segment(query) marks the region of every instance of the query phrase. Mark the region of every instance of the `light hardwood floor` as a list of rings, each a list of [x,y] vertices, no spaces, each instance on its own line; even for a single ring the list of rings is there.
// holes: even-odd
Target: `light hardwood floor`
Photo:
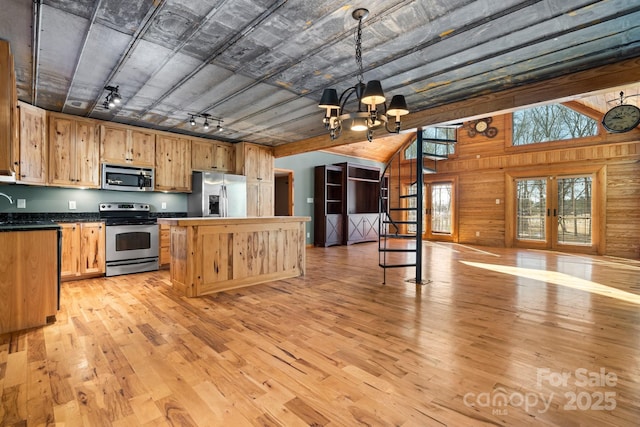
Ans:
[[[640,421],[640,261],[529,250],[484,248],[442,243],[425,243],[424,277],[432,282],[417,286],[405,280],[413,275],[413,269],[389,271],[385,286],[377,263],[376,244],[307,249],[307,276],[191,299],[180,297],[171,288],[167,271],[62,283],[62,307],[53,325],[0,337],[0,417],[2,425],[115,426],[306,426],[460,426],[481,425],[636,426]]]

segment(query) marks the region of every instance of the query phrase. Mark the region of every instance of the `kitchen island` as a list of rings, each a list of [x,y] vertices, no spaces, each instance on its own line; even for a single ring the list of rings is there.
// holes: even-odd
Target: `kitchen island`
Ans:
[[[170,225],[170,276],[173,287],[179,292],[189,297],[194,297],[246,286],[303,275],[305,271],[305,248],[306,222],[310,221],[310,217],[283,216],[279,217],[218,218],[159,218],[157,223]]]

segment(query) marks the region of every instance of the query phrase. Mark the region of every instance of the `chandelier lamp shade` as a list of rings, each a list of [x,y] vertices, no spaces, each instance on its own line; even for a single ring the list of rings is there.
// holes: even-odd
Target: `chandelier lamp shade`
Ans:
[[[339,97],[336,88],[324,88],[319,107],[325,109],[325,115],[323,121],[325,127],[329,132],[332,140],[339,138],[342,132],[343,126],[349,125],[349,130],[358,132],[367,131],[367,139],[372,142],[373,136],[373,131],[384,126],[387,132],[394,133],[399,133],[401,128],[401,116],[409,113],[404,95],[393,95],[388,107],[380,80],[372,80],[364,84],[361,48],[362,42],[362,21],[368,16],[369,10],[362,8],[353,10],[352,16],[358,23],[356,34],[356,63],[358,67],[358,82],[353,86],[345,90]],[[347,112],[345,107],[354,94],[359,108],[354,112]],[[389,123],[390,119],[395,122],[390,129]]]

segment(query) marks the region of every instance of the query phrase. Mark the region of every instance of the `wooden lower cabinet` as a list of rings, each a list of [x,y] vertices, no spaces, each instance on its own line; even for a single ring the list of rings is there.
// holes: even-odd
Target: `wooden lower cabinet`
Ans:
[[[105,227],[103,222],[83,222],[81,223],[61,223],[62,230],[61,280],[73,280],[87,277],[103,275],[105,272]]]
[[[0,334],[44,325],[50,322],[57,312],[58,304],[58,230],[54,229],[47,230],[13,231],[0,232],[0,247],[9,249],[0,251]]]
[[[274,183],[271,181],[255,181],[247,180],[247,216],[274,216]]]

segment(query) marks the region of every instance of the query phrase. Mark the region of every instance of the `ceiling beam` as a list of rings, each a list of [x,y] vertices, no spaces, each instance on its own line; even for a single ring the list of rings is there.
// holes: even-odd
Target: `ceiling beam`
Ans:
[[[545,104],[551,102],[565,102],[608,90],[613,87],[638,83],[638,76],[640,76],[640,56],[615,63],[604,65],[586,70],[498,92],[483,94],[476,97],[409,114],[403,117],[403,130],[451,122],[476,119],[489,114],[504,114],[521,107]],[[326,149],[355,142],[361,142],[365,137],[361,134],[346,132],[339,138],[332,141],[327,134],[273,147],[276,158],[313,151]],[[322,120],[320,114],[318,120]]]

